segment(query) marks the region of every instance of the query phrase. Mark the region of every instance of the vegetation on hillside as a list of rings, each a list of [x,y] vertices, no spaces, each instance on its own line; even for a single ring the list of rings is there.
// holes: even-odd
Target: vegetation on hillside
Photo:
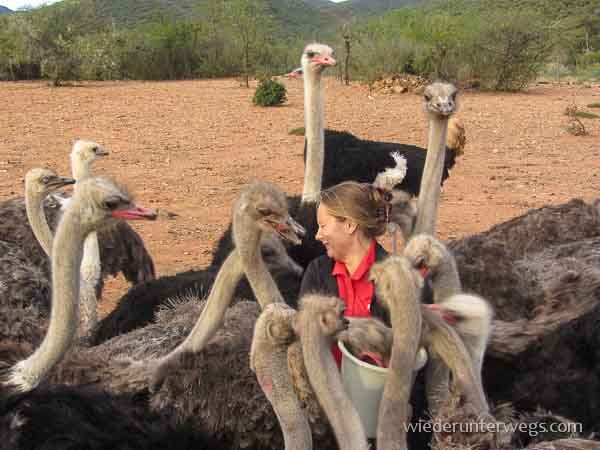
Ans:
[[[543,72],[556,76],[571,73],[590,78],[600,78],[600,6],[594,0],[434,0],[421,5],[396,9],[382,16],[370,16],[350,21],[343,14],[336,18],[336,7],[321,0],[134,0],[126,2],[129,13],[120,9],[125,2],[114,0],[64,0],[53,5],[26,12],[0,16],[0,79],[47,78],[56,84],[77,79],[175,79],[199,77],[240,76],[246,85],[250,77],[263,78],[289,70],[297,65],[302,46],[311,39],[322,40],[337,49],[339,62],[349,60],[349,77],[371,82],[385,75],[402,72],[445,78],[472,85],[501,90],[520,90]],[[355,10],[361,3],[351,0],[343,11]],[[381,7],[386,1],[371,2],[371,7]],[[409,0],[393,0],[394,4],[413,3]],[[350,59],[345,56],[346,43],[350,48]]]

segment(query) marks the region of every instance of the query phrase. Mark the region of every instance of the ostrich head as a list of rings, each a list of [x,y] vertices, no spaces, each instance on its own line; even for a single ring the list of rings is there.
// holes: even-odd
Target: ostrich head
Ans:
[[[75,183],[74,178],[61,177],[51,170],[40,168],[35,168],[28,171],[25,177],[26,192],[34,193],[38,196],[45,196],[64,186]]]
[[[323,44],[313,43],[305,47],[301,59],[302,73],[305,75],[311,73],[321,74],[328,66],[335,66],[336,62],[335,58],[333,56],[334,52],[332,48]]]
[[[307,315],[313,319],[316,319],[323,335],[332,337],[347,330],[349,325],[349,321],[344,315],[346,308],[345,303],[337,297],[314,294],[309,294],[302,297],[299,301],[299,309],[303,317]],[[298,321],[302,318],[297,317],[295,327],[297,334],[299,329],[299,325]]]
[[[423,94],[424,106],[426,112],[439,116],[447,117],[455,112],[457,105],[457,99],[458,89],[453,84],[439,81],[432,83],[426,87]]]
[[[382,305],[390,312],[394,306],[388,303],[401,292],[408,292],[414,289],[418,291],[423,287],[424,281],[405,256],[391,255],[383,261],[378,263],[374,264],[369,273],[369,280],[374,282],[378,298],[381,298]]]
[[[157,216],[155,211],[147,208],[139,207],[135,205],[132,198],[125,188],[118,185],[112,181],[101,177],[91,177],[77,183],[73,199],[76,204],[80,205],[81,217],[81,223],[90,227],[95,228],[101,225],[109,225],[118,219],[129,220],[154,220]]]
[[[409,240],[404,251],[404,255],[415,269],[419,270],[422,276],[431,275],[432,279],[436,277],[441,264],[449,260],[451,256],[445,246],[433,236],[426,234],[421,234],[415,236]]]
[[[306,233],[303,227],[289,215],[286,196],[275,185],[264,182],[254,182],[242,193],[235,209],[235,213],[234,224],[246,224],[242,217],[247,217],[261,230],[267,232],[274,232],[284,239],[296,245],[301,244],[301,239]]]
[[[71,164],[73,172],[75,178],[80,179],[89,175],[91,165],[97,158],[105,156],[109,154],[109,152],[97,143],[91,141],[81,140],[77,140],[73,145],[70,157],[71,157]]]

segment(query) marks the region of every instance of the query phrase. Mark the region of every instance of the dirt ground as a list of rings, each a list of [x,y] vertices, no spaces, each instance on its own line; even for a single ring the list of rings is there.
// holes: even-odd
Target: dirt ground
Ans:
[[[172,82],[118,82],[86,83],[74,87],[52,88],[41,82],[0,83],[0,200],[22,194],[24,172],[35,166],[47,166],[67,175],[70,171],[68,157],[73,140],[81,138],[97,141],[110,150],[110,156],[95,165],[96,173],[109,175],[128,185],[137,197],[138,203],[178,214],[177,219],[131,224],[140,232],[154,258],[159,276],[209,264],[212,247],[230,220],[230,206],[242,188],[254,178],[273,181],[290,194],[300,194],[303,176],[303,137],[289,135],[290,130],[303,125],[302,81],[287,80],[288,102],[284,107],[262,108],[252,106],[253,89],[241,88],[235,79]],[[600,102],[600,85],[564,85],[544,84],[518,94],[462,92],[458,115],[466,125],[467,149],[444,185],[439,224],[440,237],[448,240],[479,232],[535,207],[563,202],[573,197],[593,198],[600,193],[600,119],[583,119],[590,135],[577,137],[566,133],[564,109],[573,102],[580,107]],[[326,102],[325,115],[327,127],[346,130],[368,139],[426,145],[427,126],[419,97],[413,93],[370,96],[366,87],[357,84],[346,87],[329,78],[325,84]],[[109,280],[104,294],[103,313],[129,288],[122,279]]]

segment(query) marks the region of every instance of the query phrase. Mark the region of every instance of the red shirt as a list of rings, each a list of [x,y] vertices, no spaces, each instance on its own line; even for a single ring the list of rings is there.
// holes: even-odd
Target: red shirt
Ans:
[[[374,293],[374,286],[372,282],[368,280],[369,271],[375,261],[376,251],[375,253],[376,244],[374,240],[368,251],[354,273],[350,276],[344,263],[340,262],[335,263],[332,270],[332,275],[336,277],[338,288],[338,295],[346,303],[346,310],[344,315],[348,317],[368,317],[372,315],[370,309]],[[341,352],[336,343],[333,348],[333,353],[338,367],[341,367]]]

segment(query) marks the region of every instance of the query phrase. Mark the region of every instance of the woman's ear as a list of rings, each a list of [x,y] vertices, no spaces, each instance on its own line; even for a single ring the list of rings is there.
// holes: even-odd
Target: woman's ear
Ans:
[[[352,220],[346,220],[344,223],[345,228],[348,232],[348,234],[352,234],[356,231],[358,227],[357,223]]]

